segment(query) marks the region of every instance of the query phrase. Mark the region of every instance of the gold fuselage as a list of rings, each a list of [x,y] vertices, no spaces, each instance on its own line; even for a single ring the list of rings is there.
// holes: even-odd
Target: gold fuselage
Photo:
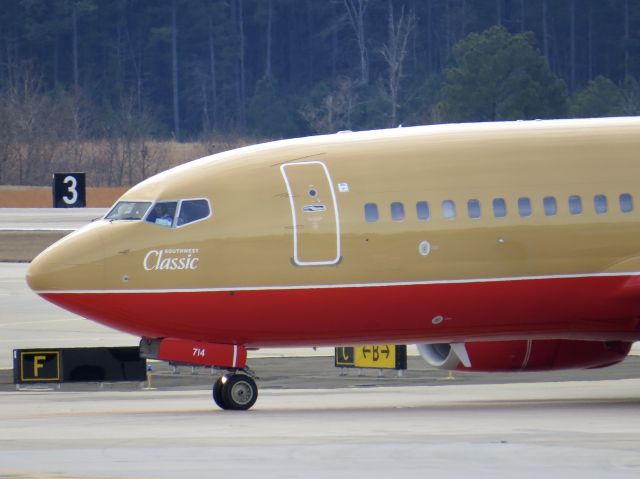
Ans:
[[[71,246],[49,251],[49,261],[59,265],[32,284],[37,291],[222,289],[309,285],[378,284],[625,273],[640,271],[640,158],[640,118],[622,118],[432,126],[321,136],[262,144],[207,157],[154,176],[129,190],[120,200],[152,201],[208,197],[213,216],[182,228],[167,228],[142,221],[99,221],[62,241]],[[298,197],[300,205],[313,202],[299,193],[308,187],[300,177],[298,190],[288,188],[282,164],[325,164],[334,192],[336,208],[315,214],[317,227],[300,211],[292,216],[292,196]],[[162,271],[143,268],[149,250],[193,251],[199,260],[197,269]],[[294,257],[294,235],[305,247],[329,258],[337,236],[339,259],[318,265],[299,264]],[[550,196],[557,200],[557,214],[548,217],[543,210],[543,198]],[[456,218],[443,218],[442,204],[446,199],[456,202]],[[380,219],[367,223],[363,205],[376,203]],[[635,202],[631,212],[620,211],[619,195],[629,193]],[[494,198],[506,201],[506,217],[496,217],[491,209]],[[389,206],[396,201],[404,206],[404,220],[393,221]],[[415,203],[427,201],[431,212],[428,220],[418,219]],[[532,215],[520,216],[517,201],[524,196],[531,201]],[[570,214],[568,200],[571,195],[581,196],[582,213]],[[594,208],[595,195],[606,195],[608,211],[599,215]],[[479,200],[481,217],[470,218],[467,210],[468,200]],[[420,248],[427,241],[428,255]]]

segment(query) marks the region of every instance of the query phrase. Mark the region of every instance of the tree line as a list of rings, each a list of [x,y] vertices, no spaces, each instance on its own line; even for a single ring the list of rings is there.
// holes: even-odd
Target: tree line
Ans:
[[[215,143],[228,138],[274,138],[429,123],[638,114],[640,109],[640,0],[241,0],[6,0],[0,12],[0,183],[39,184],[47,181],[51,168],[95,170],[94,181],[101,184],[131,184],[157,171],[165,154],[156,139]]]

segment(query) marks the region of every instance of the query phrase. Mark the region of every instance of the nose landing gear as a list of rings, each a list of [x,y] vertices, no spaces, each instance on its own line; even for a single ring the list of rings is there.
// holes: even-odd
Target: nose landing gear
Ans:
[[[214,384],[213,389],[213,398],[215,402],[221,409],[228,410],[248,410],[255,404],[258,394],[258,389],[254,379],[245,374],[235,373],[234,374],[221,376]]]
[[[158,359],[176,363],[206,366],[222,370],[227,372],[214,383],[213,390],[213,399],[218,406],[225,410],[248,410],[255,404],[258,394],[258,388],[253,378],[254,374],[246,365],[247,351],[243,345],[213,343],[176,338],[143,338],[140,343],[140,356],[149,359]]]

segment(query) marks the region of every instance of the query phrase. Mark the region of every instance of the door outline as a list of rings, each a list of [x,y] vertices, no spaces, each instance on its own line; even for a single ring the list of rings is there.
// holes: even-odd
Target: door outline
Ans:
[[[334,265],[340,262],[341,256],[341,242],[340,219],[337,199],[331,176],[327,167],[324,162],[315,160],[314,161],[294,162],[286,163],[279,166],[286,185],[289,198],[293,224],[294,252],[293,260],[296,265],[301,266],[313,266]],[[289,166],[305,166],[314,164],[321,165],[325,174],[330,190],[334,208],[336,231],[336,257],[330,260],[320,261],[301,261],[298,256],[298,236],[299,226],[292,189],[286,173],[285,168]]]

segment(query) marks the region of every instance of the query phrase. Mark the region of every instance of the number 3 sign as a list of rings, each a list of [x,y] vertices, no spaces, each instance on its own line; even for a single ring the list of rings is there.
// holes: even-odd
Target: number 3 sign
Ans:
[[[85,173],[55,173],[53,176],[53,207],[58,208],[63,208],[86,207],[85,180]]]

